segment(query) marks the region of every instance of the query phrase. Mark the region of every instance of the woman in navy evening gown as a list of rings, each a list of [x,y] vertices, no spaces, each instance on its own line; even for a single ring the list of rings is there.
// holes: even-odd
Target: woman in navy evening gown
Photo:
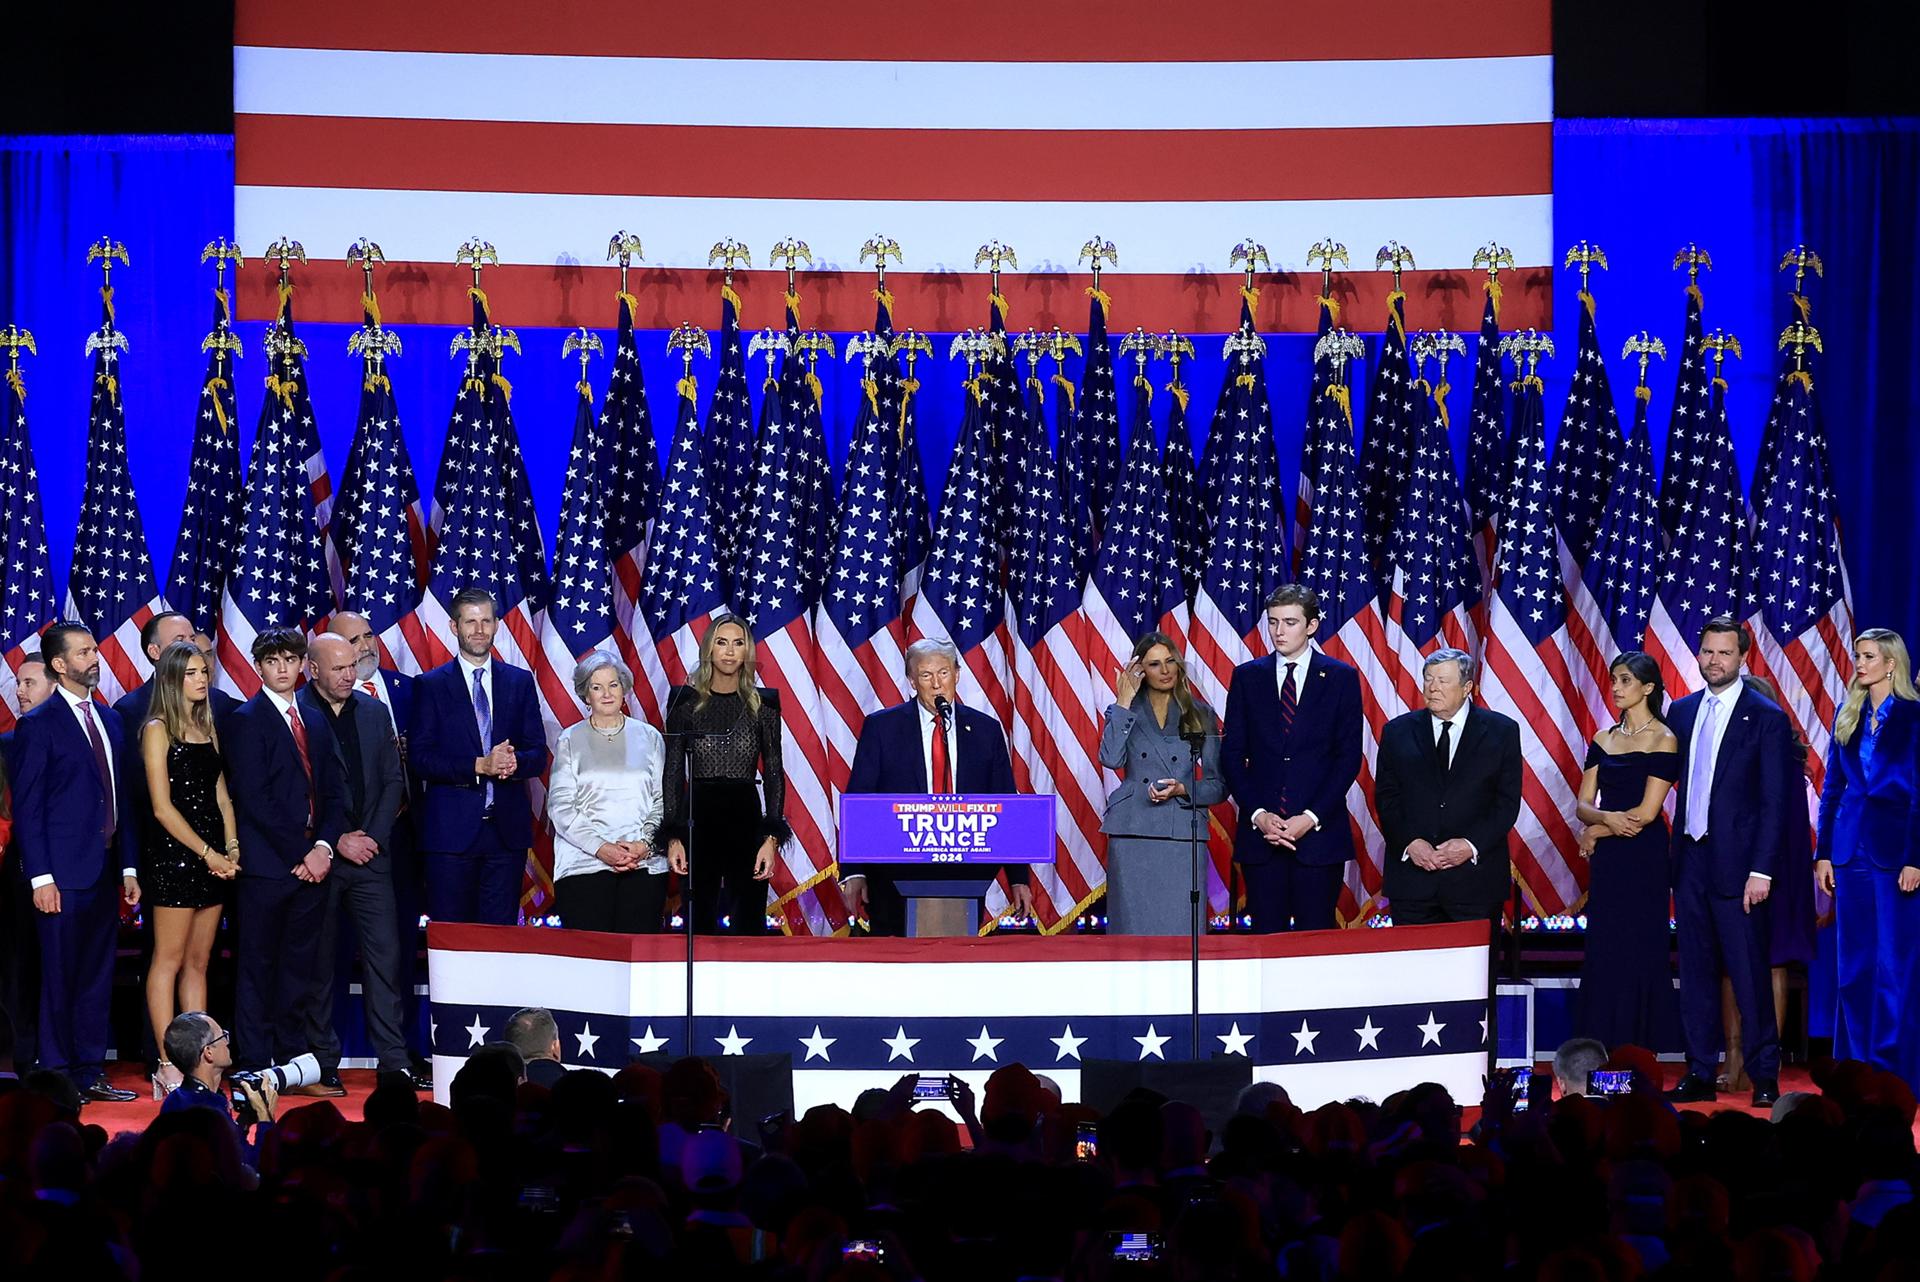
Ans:
[[[1670,959],[1670,838],[1662,806],[1682,767],[1678,742],[1662,720],[1663,684],[1657,663],[1638,651],[1621,654],[1611,666],[1612,698],[1621,721],[1599,734],[1590,746],[1577,809],[1580,850],[1590,861],[1585,953],[1575,1005],[1573,1034],[1596,1038],[1610,1049],[1629,1044],[1656,1049],[1660,1033],[1676,1028],[1678,1015]]]

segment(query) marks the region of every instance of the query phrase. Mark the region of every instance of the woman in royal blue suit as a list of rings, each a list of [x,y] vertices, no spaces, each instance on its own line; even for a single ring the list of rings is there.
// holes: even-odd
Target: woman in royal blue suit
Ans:
[[[1910,1084],[1920,1081],[1920,1025],[1911,1014],[1920,995],[1920,863],[1920,694],[1915,690],[1907,648],[1899,635],[1884,628],[1860,632],[1854,647],[1855,672],[1835,721],[1820,809],[1816,877],[1835,900],[1839,992],[1834,1051],[1837,1057],[1862,1060],[1893,1071]]]

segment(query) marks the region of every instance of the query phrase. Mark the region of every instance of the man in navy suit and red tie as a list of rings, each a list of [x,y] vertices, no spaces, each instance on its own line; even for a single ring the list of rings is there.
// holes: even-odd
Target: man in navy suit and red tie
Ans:
[[[81,624],[61,623],[46,630],[41,651],[55,689],[20,720],[14,744],[13,837],[31,888],[41,959],[38,1057],[41,1067],[65,1073],[87,1100],[125,1102],[136,1096],[107,1084],[103,1066],[109,1038],[109,1001],[120,904],[139,904],[135,826],[127,784],[130,768],[117,715],[94,700],[101,665],[94,638]]]
[[[1769,895],[1778,864],[1784,805],[1798,804],[1799,782],[1786,771],[1790,727],[1784,711],[1742,681],[1742,667],[1751,642],[1743,623],[1721,616],[1705,624],[1696,657],[1706,687],[1673,703],[1667,721],[1684,752],[1673,826],[1674,884],[1683,1029],[1688,1072],[1669,1094],[1679,1102],[1715,1099],[1717,1052],[1722,1035],[1720,974],[1728,976],[1742,1020],[1746,1069],[1753,1085],[1753,1107],[1770,1107],[1778,1098],[1779,1043],[1771,987]]]
[[[304,634],[291,629],[268,629],[255,636],[251,650],[262,688],[227,717],[223,747],[241,850],[236,909],[238,927],[235,1062],[254,1069],[318,1050],[308,1035],[323,962],[319,943],[331,891],[326,885],[347,821],[347,793],[341,752],[326,716],[296,699],[307,651]],[[313,1095],[345,1095],[336,1075],[298,1090]]]
[[[866,717],[856,749],[846,793],[953,793],[1010,794],[1016,790],[1005,733],[996,717],[958,703],[959,652],[949,640],[924,638],[907,647],[904,666],[915,698]],[[883,866],[853,866],[843,869],[842,892],[850,916],[865,910],[873,936],[899,936],[905,934],[905,902],[894,884],[895,870]],[[1025,864],[1004,866],[1011,887],[1010,913],[1023,918],[1031,914],[1030,870]],[[965,867],[915,866],[907,870],[916,881],[985,876],[987,866]]]
[[[453,594],[449,625],[458,646],[457,656],[414,682],[409,767],[425,787],[418,833],[426,858],[429,915],[437,921],[516,925],[527,853],[532,843],[532,814],[527,782],[544,772],[550,758],[531,673],[492,659],[492,645],[498,627],[497,602],[487,590],[469,587]]]
[[[1232,675],[1224,718],[1221,769],[1239,811],[1234,853],[1246,888],[1247,904],[1255,933],[1334,928],[1345,863],[1355,857],[1345,797],[1358,776],[1362,751],[1362,716],[1358,675],[1352,667],[1315,650],[1311,642],[1322,617],[1315,592],[1297,584],[1276,589],[1266,603],[1266,622],[1275,653],[1238,666]]]

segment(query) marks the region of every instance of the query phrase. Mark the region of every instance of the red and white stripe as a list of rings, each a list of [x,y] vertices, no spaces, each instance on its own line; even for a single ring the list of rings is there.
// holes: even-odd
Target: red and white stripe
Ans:
[[[847,924],[835,879],[836,821],[828,775],[828,754],[811,676],[815,643],[808,617],[800,614],[780,629],[757,639],[756,677],[762,686],[778,692],[782,722],[782,762],[787,792],[784,816],[795,837],[781,849],[770,888],[774,909],[788,934],[834,934]]]
[[[611,589],[617,627],[610,641],[634,676],[634,686],[627,703],[632,714],[656,726],[664,724],[665,697],[670,685],[661,666],[659,653],[655,650],[639,602],[647,562],[652,524],[641,542],[614,559],[611,566]]]
[[[153,667],[140,643],[140,633],[155,614],[167,608],[163,597],[156,595],[131,614],[110,636],[95,638],[100,656],[98,693],[109,705],[141,685],[151,676]],[[65,612],[68,619],[79,619],[76,600],[69,594]]]
[[[1269,647],[1265,627],[1257,625],[1245,636],[1236,632],[1203,585],[1190,611],[1185,656],[1187,676],[1193,693],[1223,718],[1233,669],[1266,653]],[[1238,808],[1230,799],[1212,808],[1209,827],[1209,911],[1215,915],[1232,910],[1232,845],[1238,817]]]
[[[905,620],[898,618],[857,646],[850,646],[826,610],[817,610],[815,617],[816,648],[813,675],[827,752],[829,785],[835,798],[845,789],[860,731],[867,715],[902,702],[909,694],[904,676]]]
[[[244,241],[289,234],[317,244],[345,243],[376,228],[390,260],[420,274],[424,288],[388,302],[386,323],[464,323],[468,274],[449,263],[448,227],[482,230],[503,256],[487,288],[524,325],[578,325],[592,289],[553,274],[554,261],[595,262],[610,227],[646,228],[649,282],[673,315],[707,300],[706,260],[718,229],[755,247],[797,235],[818,254],[849,261],[877,225],[909,247],[918,270],[888,276],[907,314],[935,315],[957,272],[971,275],[982,226],[1035,260],[1069,261],[1092,225],[1122,247],[1130,297],[1148,328],[1191,327],[1193,246],[1233,244],[1255,226],[1274,250],[1296,254],[1334,228],[1349,244],[1380,244],[1419,226],[1422,268],[1403,287],[1435,298],[1440,320],[1464,330],[1481,303],[1468,282],[1473,251],[1493,235],[1533,270],[1551,263],[1551,23],[1537,0],[1478,0],[1442,13],[1411,0],[1354,0],[1340,22],[1277,30],[1259,0],[1226,0],[1176,25],[1145,6],[1108,6],[1093,23],[1082,10],[1002,1],[901,13],[883,0],[851,0],[795,26],[789,8],[748,0],[725,13],[653,11],[631,32],[581,0],[561,0],[523,12],[502,3],[344,1],[326,6],[240,0],[235,32],[236,230]],[[863,329],[872,305],[863,288],[828,290],[809,316],[827,329]],[[304,314],[319,321],[358,321],[358,287],[343,276],[307,291]],[[1273,292],[1261,329],[1311,329],[1316,317]],[[1072,290],[1033,300],[1033,324],[1074,325]],[[1549,325],[1545,291],[1518,289],[1511,325]],[[1178,197],[1139,155],[1182,156]],[[987,153],[1001,160],[992,196],[980,193],[976,160]],[[1221,277],[1219,329],[1232,327],[1237,279]],[[243,284],[242,315],[270,308],[266,290]],[[855,155],[886,155],[881,167],[837,162]]]
[[[1668,608],[1663,593],[1656,593],[1643,642],[1643,649],[1660,667],[1667,697],[1670,702],[1704,688],[1705,684],[1699,673],[1693,641],[1684,636]]]
[[[1749,622],[1755,643],[1749,655],[1749,668],[1772,681],[1781,696],[1782,706],[1810,748],[1808,763],[1809,784],[1814,796],[1823,785],[1826,760],[1831,747],[1833,722],[1853,671],[1852,651],[1854,624],[1850,603],[1842,599],[1800,635],[1782,640],[1773,634],[1760,614]]]
[[[1613,724],[1618,716],[1612,704],[1610,664],[1620,651],[1613,638],[1611,627],[1563,537],[1558,545],[1563,585],[1567,608],[1567,634],[1578,663],[1573,671],[1574,686],[1586,715],[1595,728]]]
[[[1363,716],[1362,759],[1359,775],[1347,793],[1348,818],[1353,831],[1356,859],[1347,865],[1338,914],[1347,925],[1363,924],[1372,913],[1383,884],[1385,842],[1370,804],[1377,763],[1379,742],[1386,722],[1400,711],[1392,667],[1386,659],[1385,624],[1376,600],[1349,618],[1334,634],[1318,643],[1323,652],[1357,668]]]

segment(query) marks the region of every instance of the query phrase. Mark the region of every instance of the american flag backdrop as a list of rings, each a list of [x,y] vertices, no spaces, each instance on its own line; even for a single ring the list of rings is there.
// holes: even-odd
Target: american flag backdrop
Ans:
[[[723,10],[650,10],[645,23],[608,23],[604,7],[573,0],[530,7],[497,3],[241,0],[235,12],[236,228],[242,244],[290,234],[310,244],[344,244],[375,226],[390,257],[422,285],[402,320],[462,324],[466,273],[444,261],[447,227],[484,229],[503,255],[493,288],[502,313],[529,327],[590,324],[597,291],[578,286],[613,226],[641,228],[666,315],[686,315],[710,298],[707,262],[718,231],[758,248],[795,236],[847,266],[875,225],[905,245],[914,269],[888,276],[902,311],[926,329],[953,332],[955,299],[977,298],[973,258],[982,238],[996,235],[1036,262],[1066,263],[1094,228],[1121,247],[1131,321],[1156,332],[1218,329],[1208,302],[1231,295],[1233,276],[1195,281],[1195,253],[1218,254],[1257,226],[1269,245],[1305,247],[1331,227],[1367,247],[1420,228],[1423,270],[1407,276],[1408,294],[1478,305],[1464,274],[1490,235],[1535,270],[1550,262],[1552,61],[1549,13],[1534,0],[1476,0],[1467,8],[1357,0],[1334,22],[1280,22],[1257,0],[1233,0],[1179,16],[1139,3],[1087,10],[992,0],[966,8],[902,10],[885,0],[854,0],[797,25],[789,7],[748,0]],[[866,290],[840,288],[819,301],[810,323],[844,333],[866,325]],[[1078,327],[1077,290],[1014,299],[1024,325]],[[1311,312],[1282,307],[1276,290],[1262,328],[1312,328]],[[1363,280],[1362,313],[1379,315],[1386,282]],[[351,291],[334,281],[338,306],[313,318],[351,321]],[[1171,186],[1150,156],[1179,157],[1180,182]],[[1518,324],[1545,324],[1545,296],[1533,297]],[[776,284],[741,276],[742,292],[772,299]]]
[[[1573,670],[1573,689],[1586,705],[1588,717],[1597,724],[1612,723],[1605,645],[1608,624],[1584,575],[1596,540],[1623,444],[1603,355],[1599,347],[1594,298],[1583,283],[1575,367],[1550,465],[1553,501],[1560,540],[1559,554],[1568,610],[1566,631],[1578,661]]]
[[[641,650],[641,667],[635,670],[636,680],[650,681],[655,700],[664,708],[670,687],[684,684],[697,665],[698,646],[712,618],[726,607],[724,579],[716,551],[701,435],[695,401],[697,386],[691,373],[676,383],[677,421],[667,460],[647,572],[642,582],[638,607],[645,631],[635,639]]]
[[[703,452],[706,491],[715,512],[730,513],[741,511],[748,498],[753,476],[756,429],[746,368],[747,347],[740,320],[741,299],[729,285],[721,286],[721,320],[717,342],[721,353],[705,426]],[[735,600],[741,575],[740,558],[746,527],[738,521],[717,522],[712,532],[714,552],[725,581],[727,600]]]
[[[0,569],[0,645],[5,661],[0,667],[0,732],[11,731],[19,712],[16,673],[28,650],[37,652],[39,631],[55,620],[57,614],[38,478],[25,410],[26,388],[15,351],[0,396],[0,489]]]
[[[1633,429],[1626,442],[1602,516],[1595,543],[1583,569],[1584,579],[1605,628],[1596,638],[1608,663],[1621,652],[1641,650],[1658,585],[1658,572],[1663,544],[1648,422],[1650,391],[1644,384],[1636,389]]]
[[[100,662],[99,692],[110,703],[144,682],[153,669],[139,642],[140,631],[153,614],[165,608],[142,527],[132,477],[127,465],[126,428],[120,386],[125,338],[114,329],[113,290],[102,287],[102,328],[87,339],[93,357],[84,487],[71,566],[65,615],[86,625],[98,642]]]
[[[640,361],[634,326],[635,296],[623,291],[618,298],[618,317],[608,385],[599,420],[597,465],[602,487],[603,537],[611,564],[613,606],[617,618],[613,638],[636,681],[631,705],[638,715],[658,726],[663,719],[653,682],[647,679],[642,647],[647,640],[645,625],[638,617],[639,599],[645,576],[651,531],[657,516],[661,490],[660,459]]]
[[[168,605],[191,618],[196,628],[212,632],[219,618],[222,592],[239,554],[243,529],[244,502],[234,368],[239,346],[229,327],[230,318],[226,291],[216,290],[214,328],[202,345],[208,348],[208,364],[198,401],[186,490],[166,590]]]
[[[1717,450],[1715,426],[1710,413],[1709,363],[1702,341],[1704,337],[1704,293],[1695,279],[1687,287],[1682,341],[1677,353],[1677,383],[1668,426],[1666,458],[1661,480],[1660,501],[1663,527],[1671,537],[1678,529],[1701,484],[1700,473],[1712,467]]]
[[[1466,471],[1466,493],[1476,561],[1481,573],[1482,605],[1476,616],[1482,632],[1485,628],[1485,604],[1491,597],[1500,523],[1508,491],[1510,474],[1508,393],[1501,366],[1499,304],[1503,292],[1496,276],[1488,275],[1474,361]]]
[[[1408,488],[1418,432],[1414,377],[1409,360],[1405,296],[1397,291],[1390,296],[1386,324],[1369,388],[1359,456],[1359,473],[1364,499],[1363,536],[1376,579],[1385,582],[1395,526]]]
[[[1065,489],[1065,513],[1074,533],[1077,552],[1076,569],[1082,574],[1090,569],[1112,497],[1120,454],[1118,404],[1107,325],[1111,296],[1090,286],[1089,316],[1080,384],[1077,396],[1067,387],[1069,398],[1058,439]]]

